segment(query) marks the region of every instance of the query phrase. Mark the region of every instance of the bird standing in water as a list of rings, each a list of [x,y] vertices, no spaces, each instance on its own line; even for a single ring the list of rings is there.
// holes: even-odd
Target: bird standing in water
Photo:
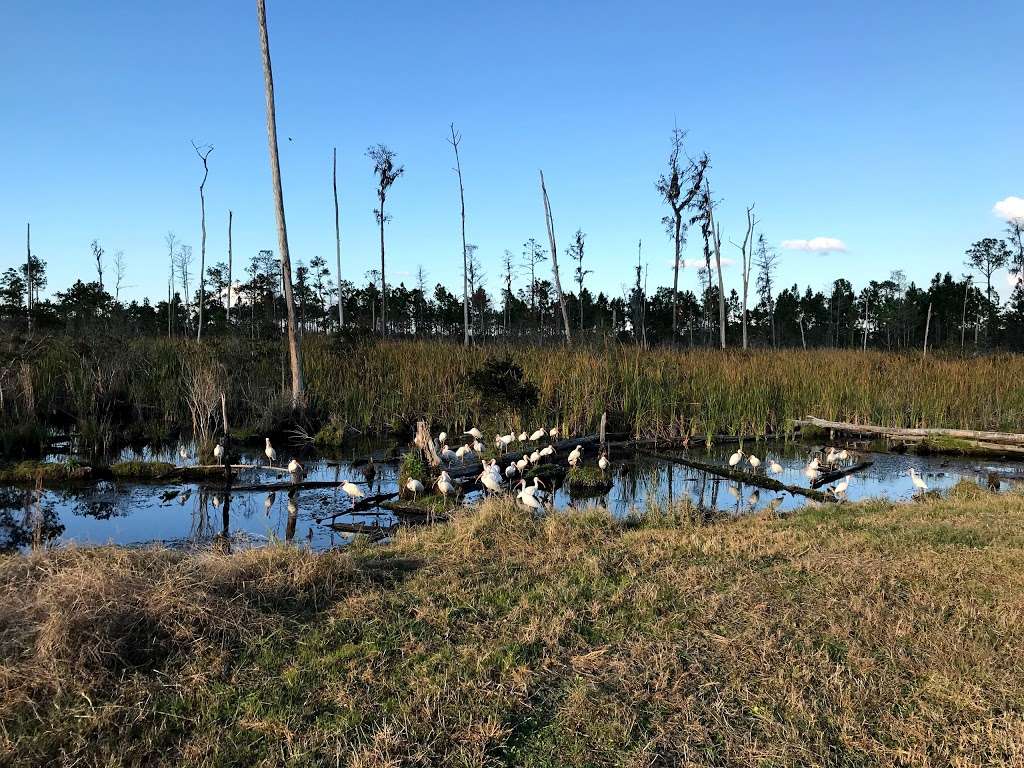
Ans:
[[[270,437],[265,438],[265,448],[264,452],[269,462],[270,466],[272,466],[276,460],[277,455],[275,450],[271,444]]]
[[[367,483],[371,486],[376,476],[376,469],[374,463],[373,458],[369,457],[368,461],[362,468],[362,473]]]

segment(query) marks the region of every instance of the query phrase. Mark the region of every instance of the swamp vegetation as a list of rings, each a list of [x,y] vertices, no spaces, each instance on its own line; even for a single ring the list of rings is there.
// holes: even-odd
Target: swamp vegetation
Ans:
[[[289,399],[286,347],[281,343],[225,338],[194,340],[40,337],[31,342],[10,339],[2,344],[0,435],[4,455],[12,459],[43,455],[52,435],[72,434],[79,453],[109,455],[125,444],[159,445],[172,440],[190,440],[208,452],[220,428],[222,392],[233,437],[315,440],[322,447],[337,446],[357,433],[395,433],[407,439],[419,418],[455,434],[474,424],[487,431],[533,429],[535,424],[559,424],[567,434],[592,434],[607,411],[609,430],[641,437],[784,433],[804,415],[892,427],[954,427],[1019,431],[1024,415],[1024,356],[1005,354],[965,358],[841,350],[735,351],[648,349],[614,343],[566,348],[498,344],[468,348],[440,341],[389,340],[357,342],[323,335],[303,339],[303,359],[307,406],[301,419],[295,419]]]

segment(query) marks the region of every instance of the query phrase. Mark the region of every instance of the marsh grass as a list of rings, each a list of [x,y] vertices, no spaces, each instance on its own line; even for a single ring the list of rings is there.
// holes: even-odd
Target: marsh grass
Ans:
[[[823,418],[904,427],[918,426],[1018,430],[1024,417],[1024,356],[1007,354],[962,358],[819,349],[770,351],[641,349],[619,344],[563,348],[499,345],[467,348],[443,341],[371,341],[343,348],[331,337],[308,336],[303,351],[310,412],[315,419],[311,434],[330,419],[335,442],[349,430],[408,433],[416,419],[424,418],[455,435],[473,424],[494,433],[559,424],[567,434],[594,433],[604,412],[609,413],[609,429],[644,436],[771,433],[789,430],[792,420],[812,413]],[[205,387],[198,422],[209,424],[208,395],[223,385],[233,431],[278,435],[291,415],[284,396],[284,345],[240,339],[180,340],[153,339],[72,341],[57,337],[20,374],[25,381],[5,402],[7,424],[23,423],[29,413],[41,423],[72,422],[90,444],[106,444],[130,427],[160,422],[169,430],[191,431],[189,370],[217,370],[217,383]]]
[[[1014,765],[1024,759],[1024,499],[1017,495],[996,496],[964,484],[946,498],[901,505],[880,502],[813,507],[785,519],[752,517],[706,526],[686,508],[652,510],[618,521],[599,508],[536,517],[502,500],[454,511],[450,525],[402,531],[391,544],[316,555],[283,546],[231,555],[73,548],[0,561],[0,753],[15,764],[294,765],[764,765]]]

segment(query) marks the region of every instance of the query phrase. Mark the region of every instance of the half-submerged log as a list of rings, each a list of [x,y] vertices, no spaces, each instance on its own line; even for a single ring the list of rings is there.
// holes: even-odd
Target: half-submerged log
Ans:
[[[800,486],[789,485],[768,476],[739,470],[714,464],[692,460],[677,455],[648,452],[652,457],[681,464],[702,471],[730,479],[740,483],[758,486],[769,490],[803,496],[816,501],[825,502],[834,500],[834,496],[821,491],[811,489]]]
[[[857,435],[872,435],[885,438],[911,440],[923,440],[931,438],[948,438],[975,441],[1003,446],[1015,446],[1024,448],[1024,434],[960,429],[932,428],[905,428],[885,427],[876,425],[829,421],[812,416],[807,417],[794,423],[799,426],[806,426]]]
[[[819,488],[845,476],[861,471],[868,468],[873,465],[874,461],[865,461],[845,468],[841,468],[821,474],[819,477],[812,481],[811,488]]]

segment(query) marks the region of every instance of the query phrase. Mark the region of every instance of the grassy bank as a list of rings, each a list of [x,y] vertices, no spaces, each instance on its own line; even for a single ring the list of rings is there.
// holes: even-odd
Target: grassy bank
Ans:
[[[234,555],[75,549],[0,560],[0,757],[16,764],[390,765],[942,765],[1021,764],[1024,752],[1024,505],[1020,496],[994,496],[963,486],[950,497],[901,506],[879,503],[812,508],[789,519],[753,518],[709,526],[691,525],[686,509],[663,511],[620,523],[597,511],[536,519],[502,501],[463,513],[450,525],[404,533],[392,544],[317,555],[282,547]]]
[[[464,347],[436,341],[390,341],[347,345],[336,339],[315,335],[304,339],[304,361],[313,431],[326,423],[328,442],[338,440],[349,428],[364,431],[406,430],[422,416],[451,432],[472,424],[515,431],[560,422],[572,433],[593,432],[606,410],[613,430],[648,436],[725,433],[762,433],[784,430],[791,419],[807,415],[901,427],[920,426],[1019,431],[1024,416],[1024,356],[1000,355],[961,359],[839,350],[786,351],[642,350],[626,345],[572,348],[513,346]],[[100,449],[121,436],[142,442],[179,431],[189,436],[197,420],[212,432],[219,420],[220,392],[225,391],[232,427],[239,434],[264,435],[278,428],[286,408],[283,387],[288,383],[282,345],[236,338],[195,341],[155,339],[74,341],[58,337],[25,360],[6,369],[1,431],[11,443],[29,422],[74,429],[84,443]],[[501,379],[474,376],[491,360],[508,359],[521,368],[523,379],[513,387]]]

